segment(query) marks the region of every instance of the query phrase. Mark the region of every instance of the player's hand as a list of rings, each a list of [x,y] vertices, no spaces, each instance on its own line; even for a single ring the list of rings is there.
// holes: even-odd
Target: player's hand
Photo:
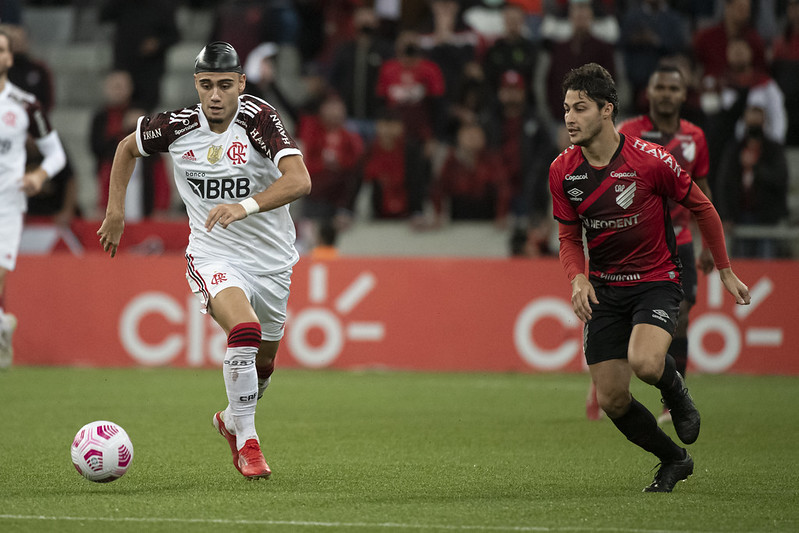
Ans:
[[[100,238],[100,244],[105,252],[110,252],[111,258],[115,257],[124,228],[124,216],[119,217],[107,215],[97,233]]]
[[[47,178],[47,176],[45,172],[41,170],[36,170],[24,174],[21,189],[28,198],[34,196],[42,190],[43,185]]]
[[[697,268],[707,275],[714,270],[715,264],[713,259],[712,254],[708,248],[702,248],[696,264]]]
[[[206,230],[210,232],[217,222],[224,230],[233,222],[246,218],[247,214],[245,208],[238,203],[233,204],[221,204],[214,207],[209,213],[205,223]]]
[[[751,299],[748,287],[734,274],[731,268],[726,268],[719,271],[720,278],[727,291],[731,293],[736,299],[736,304],[743,305],[750,305]]]
[[[582,321],[586,323],[591,320],[592,314],[591,303],[598,304],[598,300],[596,296],[595,290],[584,274],[578,274],[572,281],[572,291],[571,300],[575,314]]]

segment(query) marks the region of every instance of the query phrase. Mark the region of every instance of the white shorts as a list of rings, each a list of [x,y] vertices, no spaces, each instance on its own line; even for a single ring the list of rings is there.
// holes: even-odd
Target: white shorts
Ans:
[[[10,271],[13,271],[15,267],[20,245],[23,225],[23,214],[18,211],[0,211],[0,268]]]
[[[244,291],[260,322],[262,331],[261,338],[266,341],[277,341],[283,337],[290,286],[291,268],[281,272],[270,274],[255,275],[241,270],[227,262],[217,259],[201,258],[191,254],[186,254],[187,264],[186,278],[193,293],[198,296],[202,304],[202,312],[207,314],[209,301],[225,288],[236,287]]]

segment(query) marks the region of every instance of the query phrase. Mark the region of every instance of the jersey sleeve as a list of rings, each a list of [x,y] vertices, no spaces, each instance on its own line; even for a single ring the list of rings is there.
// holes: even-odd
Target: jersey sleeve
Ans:
[[[563,183],[564,173],[559,163],[561,158],[557,158],[550,166],[549,175],[549,182],[553,205],[553,217],[560,222],[564,224],[576,224],[579,220],[578,214],[566,196],[563,189]]]
[[[160,113],[150,116],[141,116],[138,121],[135,135],[139,152],[144,156],[168,151],[171,144],[181,135],[200,127],[198,108],[188,108],[177,111]]]
[[[298,145],[287,130],[277,110],[263,100],[253,97],[248,97],[242,104],[242,109],[238,121],[246,130],[249,138],[258,152],[270,159],[277,165],[280,159],[287,155],[301,155]]]

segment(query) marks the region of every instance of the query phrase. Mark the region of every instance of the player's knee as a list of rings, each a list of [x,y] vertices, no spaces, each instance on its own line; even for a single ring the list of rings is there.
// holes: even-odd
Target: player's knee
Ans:
[[[664,356],[645,356],[637,354],[628,354],[628,359],[631,369],[636,376],[643,381],[650,384],[656,383],[660,378],[663,372],[664,360]]]
[[[597,401],[604,412],[611,418],[616,418],[623,415],[627,410],[631,401],[631,396],[629,390],[620,388],[609,389],[604,391],[597,389]]]

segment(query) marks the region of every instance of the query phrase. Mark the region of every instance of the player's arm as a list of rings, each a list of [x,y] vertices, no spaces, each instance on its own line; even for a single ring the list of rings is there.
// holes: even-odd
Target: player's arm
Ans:
[[[598,303],[595,291],[585,274],[585,257],[582,236],[582,228],[580,224],[565,224],[561,222],[559,226],[559,237],[560,245],[559,258],[562,266],[572,286],[571,300],[574,312],[581,321],[588,322],[591,318],[592,312],[591,303]]]
[[[705,274],[709,274],[714,268],[714,262],[712,254],[706,245],[703,239],[701,250],[696,262],[699,269]],[[703,176],[694,179],[694,184],[699,187],[708,199],[712,201],[711,191],[707,177]]]
[[[274,209],[292,202],[310,193],[311,189],[311,179],[302,157],[298,155],[287,155],[279,159],[278,166],[282,176],[266,189],[238,203],[217,205],[209,212],[205,225],[206,230],[210,232],[217,223],[225,229],[231,223],[245,218],[250,215]]]
[[[39,138],[34,141],[39,151],[42,155],[43,159],[40,165],[34,169],[26,173],[23,177],[22,189],[26,196],[30,197],[38,194],[41,190],[45,181],[54,176],[63,169],[66,163],[66,155],[59,137],[55,131],[50,131],[49,133]]]
[[[719,272],[720,277],[725,287],[735,298],[737,304],[745,305],[750,303],[750,297],[748,287],[742,282],[737,277],[733,272],[727,255],[723,227],[717,212],[708,198],[698,187],[691,187],[689,193],[680,203],[691,211],[697,222],[704,242],[711,251],[715,265]]]
[[[136,163],[136,158],[141,157],[137,144],[134,132],[124,138],[117,147],[110,174],[109,195],[105,218],[97,234],[100,238],[100,243],[104,251],[110,251],[111,257],[115,256],[124,228],[124,211],[126,190]]]

